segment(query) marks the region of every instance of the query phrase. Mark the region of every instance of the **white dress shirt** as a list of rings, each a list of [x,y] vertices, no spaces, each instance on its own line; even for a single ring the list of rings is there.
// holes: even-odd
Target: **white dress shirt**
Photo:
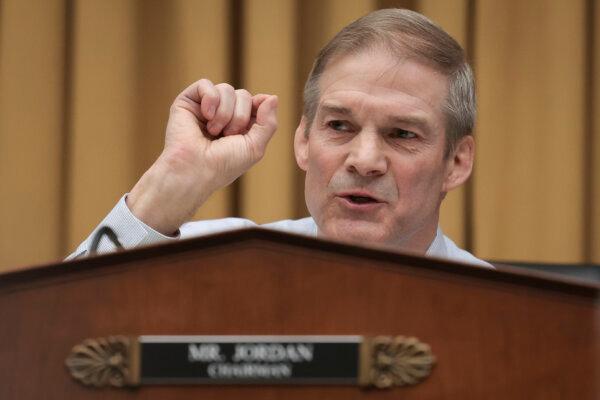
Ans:
[[[184,224],[180,228],[178,236],[173,237],[164,235],[156,231],[141,221],[133,215],[127,206],[124,195],[112,210],[85,241],[79,245],[76,251],[70,255],[67,259],[83,256],[89,252],[95,232],[102,226],[107,226],[113,229],[124,248],[131,248],[163,242],[167,242],[238,229],[256,227],[298,234],[316,238],[318,233],[318,227],[311,217],[295,220],[284,220],[262,225],[257,224],[251,220],[239,218],[229,218],[189,222]],[[434,239],[426,252],[426,256],[445,259],[457,262],[472,264],[490,268],[494,268],[488,263],[477,258],[470,253],[460,248],[438,228]],[[98,253],[114,251],[115,247],[109,239],[105,237],[99,241]]]

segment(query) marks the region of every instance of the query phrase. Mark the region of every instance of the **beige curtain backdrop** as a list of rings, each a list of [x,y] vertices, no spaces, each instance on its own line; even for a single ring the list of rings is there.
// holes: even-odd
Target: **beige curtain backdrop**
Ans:
[[[302,86],[317,51],[340,27],[374,9],[398,6],[418,10],[444,26],[467,50],[477,75],[479,102],[476,169],[470,184],[450,195],[443,206],[442,228],[460,244],[486,259],[571,263],[600,261],[600,81],[594,77],[600,76],[600,0],[415,0],[411,1],[333,0],[0,0],[0,270],[59,260],[80,243],[160,153],[170,102],[183,87],[202,77],[259,92],[280,95],[279,129],[262,162],[231,186],[214,195],[198,214],[197,219],[236,215],[262,222],[304,216],[303,179],[293,160],[292,136],[300,116]]]

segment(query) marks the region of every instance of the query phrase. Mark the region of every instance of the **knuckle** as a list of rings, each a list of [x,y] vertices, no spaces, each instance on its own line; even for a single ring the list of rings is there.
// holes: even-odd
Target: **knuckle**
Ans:
[[[169,114],[171,115],[179,111],[180,106],[179,103],[178,99],[176,99],[170,106],[169,110]]]
[[[212,85],[212,83],[209,79],[203,78],[199,80],[198,79],[197,84],[205,86],[210,85]]]
[[[252,98],[250,97],[252,97],[249,91],[245,89],[239,89],[235,91],[237,95],[244,97]]]
[[[220,89],[229,92],[234,92],[234,90],[233,86],[228,83],[221,83],[215,86],[219,88]]]

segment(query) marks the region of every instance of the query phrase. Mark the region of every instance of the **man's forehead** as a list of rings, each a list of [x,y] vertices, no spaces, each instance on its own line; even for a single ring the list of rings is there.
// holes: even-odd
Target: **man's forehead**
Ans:
[[[320,103],[324,100],[337,94],[349,95],[353,92],[384,98],[392,99],[396,97],[410,97],[417,102],[423,102],[436,109],[441,110],[441,105],[445,101],[448,90],[448,80],[446,76],[430,66],[410,58],[401,58],[394,56],[383,50],[370,50],[335,58],[328,64],[319,80]]]

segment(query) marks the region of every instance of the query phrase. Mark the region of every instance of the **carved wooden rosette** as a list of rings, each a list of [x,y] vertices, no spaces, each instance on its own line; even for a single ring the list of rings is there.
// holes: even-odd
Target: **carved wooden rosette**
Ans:
[[[65,362],[73,378],[88,386],[101,387],[111,386],[115,387],[134,386],[139,385],[139,344],[136,338],[124,336],[110,336],[105,338],[87,339],[81,344],[74,346]]]
[[[402,336],[391,337],[387,336],[380,336],[373,338],[365,338],[361,346],[361,362],[359,376],[359,385],[364,386],[372,386],[383,389],[395,386],[415,385],[429,376],[435,363],[435,359],[429,346],[412,337],[407,338]]]

